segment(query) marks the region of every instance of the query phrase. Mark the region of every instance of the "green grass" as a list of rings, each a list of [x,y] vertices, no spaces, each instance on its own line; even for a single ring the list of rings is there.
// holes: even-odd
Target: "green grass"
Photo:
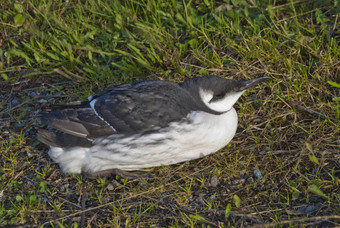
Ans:
[[[298,227],[306,225],[323,226],[335,226],[340,224],[340,196],[339,192],[340,158],[340,106],[339,102],[340,42],[340,2],[336,0],[328,1],[228,1],[164,1],[160,0],[128,1],[8,1],[0,5],[0,225],[30,225],[52,227],[106,226],[121,227],[231,227],[251,226],[260,228],[265,225]],[[48,104],[83,99],[111,84],[147,79],[159,79],[180,82],[189,77],[211,74],[236,79],[246,79],[264,76],[272,78],[266,84],[245,93],[236,106],[240,117],[238,132],[231,144],[217,153],[201,159],[176,165],[151,169],[156,176],[154,180],[129,181],[122,179],[101,179],[89,180],[81,176],[64,175],[47,155],[47,147],[37,141],[36,135],[38,112]],[[263,179],[256,179],[254,171],[261,172]]]

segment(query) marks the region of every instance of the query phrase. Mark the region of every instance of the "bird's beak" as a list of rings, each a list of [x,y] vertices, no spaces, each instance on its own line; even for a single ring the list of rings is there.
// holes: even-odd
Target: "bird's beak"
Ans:
[[[243,81],[243,85],[241,86],[240,91],[246,90],[257,85],[262,82],[266,81],[271,78],[267,77],[260,77],[258,78],[252,79]]]

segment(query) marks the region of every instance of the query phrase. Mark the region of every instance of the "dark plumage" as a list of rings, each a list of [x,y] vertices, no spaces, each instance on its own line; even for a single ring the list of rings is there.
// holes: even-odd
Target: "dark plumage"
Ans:
[[[180,84],[166,81],[145,81],[111,86],[91,97],[89,101],[74,105],[69,104],[67,108],[41,114],[43,122],[55,130],[39,130],[38,139],[51,147],[50,156],[63,166],[70,166],[63,171],[74,172],[70,165],[73,161],[66,157],[71,156],[71,152],[77,153],[85,159],[89,156],[104,157],[116,156],[120,153],[133,158],[135,153],[149,153],[143,149],[155,144],[153,154],[158,150],[163,153],[171,147],[171,140],[176,140],[174,135],[176,131],[185,135],[190,138],[190,131],[194,131],[196,122],[208,118],[217,119],[210,122],[223,121],[224,115],[232,115],[227,114],[240,95],[248,88],[267,79],[261,78],[245,81],[228,80],[217,76],[207,76],[189,79]],[[147,167],[164,164],[172,164],[190,158],[177,158],[175,154],[173,161],[150,161],[150,165],[138,164],[134,167],[132,160],[130,165],[128,161],[113,161],[106,166],[110,168],[135,167]],[[105,169],[105,167],[90,168],[89,160],[84,160],[76,172],[83,169],[92,172]],[[234,133],[227,133],[226,140],[230,140]],[[187,156],[193,158],[202,156],[200,154]],[[170,144],[164,148],[161,142]],[[195,133],[192,133],[192,140],[195,140]],[[163,138],[159,134],[170,135]],[[177,123],[184,125],[182,130]],[[173,145],[180,143],[178,138]],[[236,117],[230,117],[233,122]],[[209,119],[207,119],[205,124],[209,124]],[[134,148],[129,153],[129,148]]]

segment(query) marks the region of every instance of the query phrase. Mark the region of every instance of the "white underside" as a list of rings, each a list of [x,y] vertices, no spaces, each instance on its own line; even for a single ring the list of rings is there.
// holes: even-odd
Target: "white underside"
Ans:
[[[64,172],[69,173],[94,172],[116,168],[126,170],[134,170],[164,165],[168,165],[199,158],[215,152],[227,145],[235,135],[238,120],[236,111],[233,107],[231,110],[223,114],[215,115],[203,112],[191,112],[183,122],[174,122],[165,128],[159,129],[153,133],[141,135],[137,134],[129,137],[125,137],[121,135],[115,135],[104,138],[100,138],[94,141],[94,146],[90,148],[75,147],[75,148],[64,149],[55,147],[50,147],[49,154],[53,160],[59,164]]]

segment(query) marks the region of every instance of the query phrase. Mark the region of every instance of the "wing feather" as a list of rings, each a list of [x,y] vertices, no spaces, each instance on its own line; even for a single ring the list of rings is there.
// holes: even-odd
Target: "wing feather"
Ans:
[[[161,127],[165,127],[174,121],[180,121],[185,118],[190,111],[199,109],[199,106],[187,91],[179,86],[178,84],[165,81],[143,81],[141,82],[112,86],[93,96],[92,100],[73,106],[68,104],[67,108],[46,113],[43,113],[42,122],[57,130],[53,132],[43,131],[39,133],[39,138],[48,145],[57,145],[63,147],[72,145],[72,141],[74,141],[74,146],[90,146],[92,139],[117,134],[129,135],[139,133],[145,133]]]
[[[94,112],[88,104],[83,107],[73,108],[69,108],[61,110],[57,110],[52,112],[48,112],[42,113],[42,123],[46,124],[55,129],[62,132],[75,136],[79,137],[96,138],[107,135],[114,134],[115,132],[110,126],[99,118]]]
[[[145,132],[160,127],[166,127],[170,122],[179,121],[185,118],[190,111],[197,109],[198,106],[188,92],[180,87],[178,84],[165,81],[146,81],[133,84],[128,88],[118,88],[117,90],[113,89],[99,97],[95,98],[96,102],[94,103],[93,107],[98,115],[121,134],[129,134]]]

